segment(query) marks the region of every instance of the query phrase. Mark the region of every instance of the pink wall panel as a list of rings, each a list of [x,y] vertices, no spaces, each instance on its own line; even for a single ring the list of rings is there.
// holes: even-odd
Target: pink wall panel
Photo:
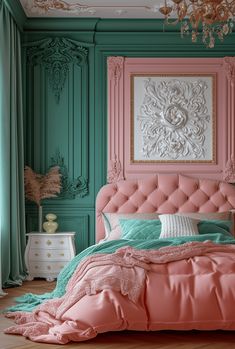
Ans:
[[[235,57],[215,58],[138,58],[108,57],[108,64],[108,172],[108,182],[114,182],[124,178],[138,178],[145,177],[154,173],[183,173],[192,176],[211,178],[235,182],[234,169],[235,168],[234,161],[235,148],[234,135],[235,99],[234,93],[235,71]],[[216,156],[213,162],[180,162],[174,161],[166,162],[134,162],[131,158],[131,75],[146,75],[157,74],[161,75],[168,74],[180,76],[193,74],[200,76],[212,75],[215,82],[215,117],[216,121],[215,134],[215,152]]]

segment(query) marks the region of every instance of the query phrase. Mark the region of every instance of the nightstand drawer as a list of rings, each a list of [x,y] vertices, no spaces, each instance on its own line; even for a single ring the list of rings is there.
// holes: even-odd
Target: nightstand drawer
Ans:
[[[32,248],[29,252],[29,257],[30,261],[69,261],[74,256],[71,256],[71,251],[67,249],[68,250],[63,249],[59,250],[60,249],[55,250],[49,249],[51,250],[36,249]]]
[[[55,234],[52,238],[49,236],[45,236],[38,238],[40,237],[35,236],[31,236],[31,242],[30,240],[31,246],[32,248],[36,248],[55,249],[61,249],[61,248],[65,249],[69,249],[69,241],[68,237],[64,236],[55,236]]]
[[[42,276],[42,274],[49,275],[58,275],[59,273],[68,262],[64,261],[56,262],[38,262],[34,261],[30,263],[30,266],[29,271],[32,276]]]

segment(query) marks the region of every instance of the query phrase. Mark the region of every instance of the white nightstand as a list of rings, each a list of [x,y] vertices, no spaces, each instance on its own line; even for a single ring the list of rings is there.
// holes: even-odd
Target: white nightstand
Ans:
[[[27,278],[28,280],[32,280],[36,277],[46,278],[47,281],[52,281],[57,277],[59,273],[63,268],[75,255],[74,232],[60,232],[52,234],[44,233],[32,232],[27,234],[28,240],[25,252],[25,261],[29,274]]]

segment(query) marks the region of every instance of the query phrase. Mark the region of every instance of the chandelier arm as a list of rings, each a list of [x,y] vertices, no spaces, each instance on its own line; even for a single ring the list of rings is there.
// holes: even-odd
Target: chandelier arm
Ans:
[[[235,5],[234,0],[232,0],[232,2],[227,1],[229,0],[224,0],[226,5],[227,5],[228,8],[232,15],[233,16],[235,16]]]
[[[183,38],[186,33],[191,35],[192,42],[197,42],[198,37],[201,36],[203,44],[208,48],[212,48],[215,46],[216,38],[222,42],[227,35],[232,32],[235,20],[235,0],[181,0],[183,1],[175,0],[168,0],[168,4],[165,0],[165,5],[160,12],[165,15],[165,24],[176,24],[180,23],[181,27],[180,31]],[[171,17],[172,13],[170,12],[176,13],[177,18],[173,20]]]
[[[222,5],[228,6],[227,7],[228,11],[230,11],[234,16],[234,13],[232,11],[233,7],[235,10],[235,7],[234,0],[231,1],[231,2],[227,0],[223,0],[221,4]]]
[[[170,19],[168,16],[165,20],[166,24],[171,25],[176,25],[181,21],[178,19]]]

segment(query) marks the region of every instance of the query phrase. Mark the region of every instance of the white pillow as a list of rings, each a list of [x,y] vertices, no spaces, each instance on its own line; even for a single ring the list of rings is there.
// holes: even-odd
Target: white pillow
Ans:
[[[159,238],[170,238],[186,236],[192,236],[197,235],[199,234],[197,225],[199,222],[199,220],[173,214],[162,214],[164,215],[159,215],[159,219],[160,219],[162,225],[161,229],[161,233]]]

